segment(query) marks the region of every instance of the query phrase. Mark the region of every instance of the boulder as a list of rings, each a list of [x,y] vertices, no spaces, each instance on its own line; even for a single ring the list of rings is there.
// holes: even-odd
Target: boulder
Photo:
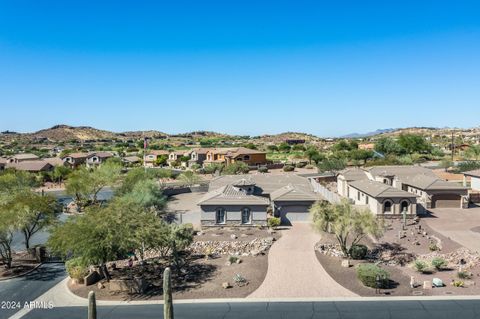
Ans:
[[[433,278],[432,283],[434,287],[444,287],[444,285],[443,281],[439,278]]]
[[[341,265],[341,266],[345,268],[349,268],[351,266],[350,261],[351,260],[346,259],[342,260]]]
[[[102,282],[98,282],[97,284],[97,288],[100,289],[104,289],[105,287],[103,283]]]
[[[235,234],[231,234],[230,237],[230,238],[234,240],[238,238],[237,237]]]
[[[225,264],[225,266],[231,266],[232,263],[229,261],[228,260]]]
[[[226,289],[231,288],[232,287],[229,282],[223,282],[222,285],[223,288]]]

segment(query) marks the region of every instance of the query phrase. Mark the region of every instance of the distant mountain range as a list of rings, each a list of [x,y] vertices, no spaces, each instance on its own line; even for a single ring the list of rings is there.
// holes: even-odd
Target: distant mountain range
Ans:
[[[133,139],[140,139],[145,136],[152,138],[192,138],[196,139],[207,138],[218,138],[223,139],[234,138],[241,138],[240,136],[230,135],[216,132],[206,131],[199,131],[177,134],[169,134],[155,130],[143,131],[113,132],[86,126],[81,126],[57,125],[50,128],[41,130],[33,133],[20,133],[9,131],[4,131],[0,133],[0,140],[5,141],[38,141],[47,140],[53,142],[68,142],[74,140],[78,141],[97,140],[109,140],[116,139],[120,140]],[[367,138],[382,135],[395,136],[401,134],[408,133],[425,135],[438,134],[450,134],[451,128],[417,127],[412,127],[408,128],[395,128],[379,129],[373,132],[361,133],[354,133],[342,136],[337,138]],[[309,143],[323,138],[310,134],[298,132],[285,132],[280,134],[256,136],[251,138],[268,143],[278,143],[288,139],[293,139],[304,140]],[[468,131],[475,134],[480,134],[480,128],[464,129],[455,128],[456,131]]]
[[[390,129],[379,129],[375,131],[371,132],[363,133],[353,133],[342,136],[340,137],[343,138],[362,138],[374,136],[382,134],[394,132],[395,131],[399,129],[388,128]]]

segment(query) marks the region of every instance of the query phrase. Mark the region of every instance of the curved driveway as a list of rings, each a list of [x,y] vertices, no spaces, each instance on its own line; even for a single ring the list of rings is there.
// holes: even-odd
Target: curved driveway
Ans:
[[[265,279],[261,286],[246,298],[298,298],[331,297],[351,297],[357,295],[343,287],[331,278],[316,258],[314,250],[315,243],[319,241],[320,236],[312,231],[309,223],[302,223],[298,222],[288,229],[282,231],[282,237],[272,247],[269,252],[268,259],[268,271]]]

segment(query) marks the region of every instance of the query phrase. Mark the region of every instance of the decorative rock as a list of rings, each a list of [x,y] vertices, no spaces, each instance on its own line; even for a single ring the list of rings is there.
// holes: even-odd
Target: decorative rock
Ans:
[[[229,261],[228,260],[225,264],[225,266],[231,266],[232,263]]]
[[[429,281],[424,281],[423,284],[423,289],[428,290],[432,289],[432,283]]]
[[[414,276],[411,276],[410,281],[410,286],[412,289],[415,288],[416,284],[415,285],[415,280]]]
[[[100,289],[104,289],[105,287],[102,282],[98,282],[97,284],[97,288]]]
[[[442,280],[438,278],[433,278],[432,283],[434,287],[444,287],[444,284]]]
[[[232,239],[237,239],[237,236],[235,234],[231,234],[230,237]]]
[[[345,268],[349,268],[351,266],[350,261],[351,260],[346,259],[342,260],[341,265],[341,266]]]
[[[226,289],[231,288],[232,287],[229,282],[223,282],[222,285],[223,288]]]
[[[236,261],[237,264],[240,264],[242,261],[239,257]]]

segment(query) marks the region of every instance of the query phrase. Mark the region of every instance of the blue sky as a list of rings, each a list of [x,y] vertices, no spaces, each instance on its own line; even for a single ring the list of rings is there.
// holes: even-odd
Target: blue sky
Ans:
[[[382,128],[414,126],[446,126],[469,127],[480,125],[480,3],[476,1],[158,1],[74,1],[0,1],[0,130],[33,131],[57,124],[86,125],[115,131],[155,129],[171,133],[199,130],[211,130],[229,133],[253,135],[289,131],[301,131],[323,136],[333,136]]]

